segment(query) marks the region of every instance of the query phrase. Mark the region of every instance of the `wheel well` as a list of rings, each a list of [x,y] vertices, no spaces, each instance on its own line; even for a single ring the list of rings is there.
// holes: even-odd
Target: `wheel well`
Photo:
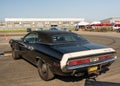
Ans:
[[[38,56],[36,58],[37,63],[38,61],[39,60],[40,60],[44,62],[42,58]]]
[[[43,58],[38,56],[37,58],[36,56],[36,62],[37,64],[39,60],[44,63],[47,63],[48,64]]]
[[[42,62],[44,62],[42,58],[38,56],[36,58],[36,65],[38,65],[39,60]]]

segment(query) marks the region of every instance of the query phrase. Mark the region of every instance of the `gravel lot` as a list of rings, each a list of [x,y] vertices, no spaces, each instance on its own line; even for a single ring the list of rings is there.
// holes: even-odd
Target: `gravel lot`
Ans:
[[[111,33],[108,34],[110,35],[104,35],[105,33],[104,34],[90,33],[86,32],[88,33],[81,32],[80,34],[89,40],[93,42],[100,43],[98,44],[103,44],[113,48],[117,50],[117,52],[118,60],[112,64],[111,68],[110,66],[110,72],[109,70],[106,74],[100,75],[97,79],[97,81],[88,81],[84,79],[81,80],[80,78],[76,77],[65,77],[57,76],[52,80],[47,82],[42,80],[39,76],[37,70],[37,68],[32,65],[24,60],[23,59],[17,60],[13,60],[11,56],[9,56],[3,57],[5,56],[0,57],[0,86],[48,86],[46,85],[51,86],[120,86],[120,53],[120,37],[118,33],[115,33],[118,35],[111,35]],[[10,50],[8,49],[10,49],[8,44],[3,44],[7,42],[3,40],[0,40],[1,42],[0,47],[0,51]]]

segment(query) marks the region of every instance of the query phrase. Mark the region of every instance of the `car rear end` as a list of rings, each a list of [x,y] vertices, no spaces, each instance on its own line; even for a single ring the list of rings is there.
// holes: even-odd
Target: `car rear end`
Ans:
[[[68,53],[64,55],[61,61],[61,68],[64,73],[69,73],[73,76],[89,76],[93,74],[96,75],[101,75],[99,74],[104,73],[109,70],[109,66],[117,59],[117,56],[115,56],[115,50],[111,48],[107,48],[103,49],[99,49],[84,51],[78,52]]]

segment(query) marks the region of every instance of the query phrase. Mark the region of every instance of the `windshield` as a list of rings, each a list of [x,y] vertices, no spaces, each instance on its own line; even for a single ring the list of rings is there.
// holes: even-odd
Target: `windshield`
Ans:
[[[69,42],[84,42],[82,43],[87,42],[88,42],[86,39],[76,34],[59,34],[61,35],[56,35],[52,37],[53,42],[55,42],[59,43],[57,42],[61,43],[62,41],[62,43]]]

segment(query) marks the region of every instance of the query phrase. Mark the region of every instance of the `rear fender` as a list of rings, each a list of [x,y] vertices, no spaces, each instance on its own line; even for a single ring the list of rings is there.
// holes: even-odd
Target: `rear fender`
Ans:
[[[50,68],[50,64],[41,57],[36,57],[36,59],[37,65],[39,60],[42,62],[47,64],[47,66],[48,64]]]

